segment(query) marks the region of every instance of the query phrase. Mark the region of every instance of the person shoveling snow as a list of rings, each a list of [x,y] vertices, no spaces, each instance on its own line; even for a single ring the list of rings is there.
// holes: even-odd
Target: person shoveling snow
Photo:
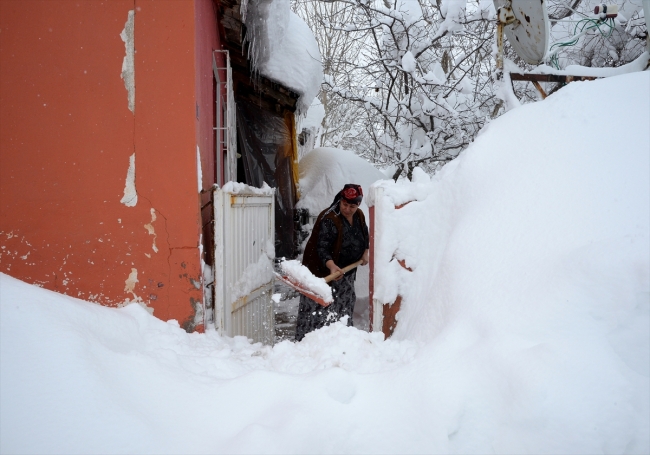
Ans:
[[[319,214],[310,238],[307,243],[303,258],[303,267],[294,267],[288,263],[282,268],[285,273],[302,272],[301,277],[290,276],[314,291],[301,293],[296,330],[296,341],[302,340],[305,334],[348,316],[348,325],[352,325],[352,316],[356,299],[354,286],[357,265],[364,265],[368,264],[369,246],[369,235],[363,212],[358,209],[363,197],[363,192],[360,185],[348,184],[336,195],[331,206]],[[325,281],[330,281],[331,296],[328,289],[322,290]],[[305,277],[306,273],[305,266],[314,277]],[[327,276],[326,280],[319,279]]]

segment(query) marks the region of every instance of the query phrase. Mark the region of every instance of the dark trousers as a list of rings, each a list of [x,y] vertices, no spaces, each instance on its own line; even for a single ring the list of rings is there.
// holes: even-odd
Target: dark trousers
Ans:
[[[331,282],[332,291],[334,302],[327,307],[324,307],[311,299],[303,295],[300,296],[299,310],[296,328],[296,341],[301,341],[305,335],[310,332],[340,320],[343,316],[348,316],[348,326],[352,326],[352,317],[356,300],[354,285],[356,274],[345,275],[341,280],[337,281]]]

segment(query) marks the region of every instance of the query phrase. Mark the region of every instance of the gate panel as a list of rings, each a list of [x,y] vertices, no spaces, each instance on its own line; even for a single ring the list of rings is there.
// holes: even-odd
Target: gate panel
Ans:
[[[221,334],[229,336],[244,335],[258,343],[273,344],[275,333],[272,299],[273,283],[272,263],[274,252],[274,194],[272,190],[262,194],[261,190],[237,184],[237,191],[228,191],[231,187],[228,183],[225,190],[217,189],[214,194],[215,208],[215,279],[216,283],[215,310],[215,325]]]

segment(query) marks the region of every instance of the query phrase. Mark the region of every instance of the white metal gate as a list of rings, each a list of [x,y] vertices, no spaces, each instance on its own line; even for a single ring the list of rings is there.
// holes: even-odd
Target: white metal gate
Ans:
[[[273,284],[272,264],[274,252],[274,212],[275,198],[272,191],[261,195],[259,189],[237,184],[238,192],[232,192],[216,189],[214,195],[215,221],[215,325],[221,334],[229,336],[244,335],[256,342],[267,344],[273,344],[275,333],[273,306],[272,300]]]

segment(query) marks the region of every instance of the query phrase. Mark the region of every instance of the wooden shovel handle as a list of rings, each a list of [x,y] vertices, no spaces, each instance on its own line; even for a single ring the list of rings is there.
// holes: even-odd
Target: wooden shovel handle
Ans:
[[[355,268],[361,264],[363,260],[362,259],[360,260],[341,269],[341,270],[342,271],[333,273],[325,277],[324,279],[326,283],[331,281],[341,275],[346,273],[351,270]]]

